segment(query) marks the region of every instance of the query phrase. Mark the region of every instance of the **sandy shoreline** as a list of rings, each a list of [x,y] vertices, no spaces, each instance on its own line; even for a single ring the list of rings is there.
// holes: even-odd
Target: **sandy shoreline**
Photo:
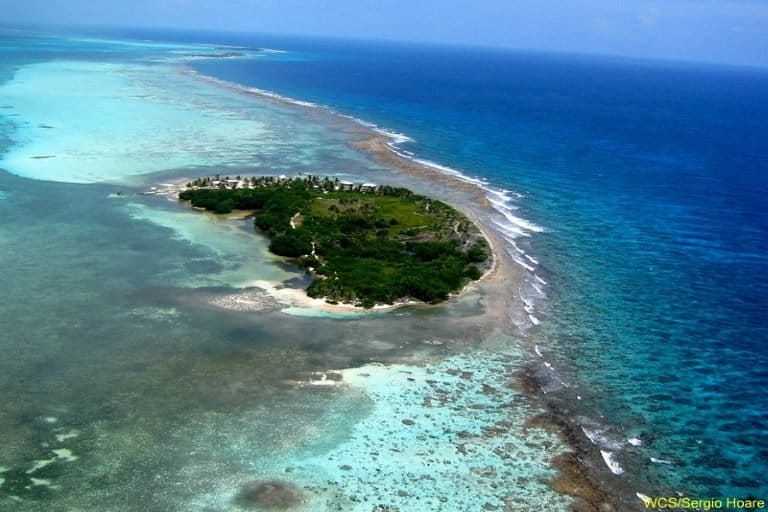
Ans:
[[[471,194],[472,198],[479,204],[490,208],[491,205],[482,189],[476,185],[460,179],[456,176],[452,176],[435,168],[404,157],[397,154],[391,146],[392,139],[386,135],[370,130],[365,130],[361,127],[359,134],[363,136],[362,140],[352,141],[348,144],[354,148],[369,154],[378,162],[389,167],[393,167],[406,174],[432,182],[447,186],[456,190]]]

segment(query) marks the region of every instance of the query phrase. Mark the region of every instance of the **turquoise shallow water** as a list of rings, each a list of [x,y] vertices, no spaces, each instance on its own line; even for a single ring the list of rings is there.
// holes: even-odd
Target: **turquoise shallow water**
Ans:
[[[480,290],[444,307],[340,318],[294,310],[249,283],[255,279],[296,287],[306,278],[270,255],[247,221],[219,219],[196,213],[161,196],[132,195],[150,185],[227,167],[235,172],[278,173],[323,168],[330,172],[397,180],[346,144],[349,136],[334,120],[210,85],[176,72],[177,52],[201,51],[197,46],[130,44],[125,42],[3,36],[0,91],[3,131],[0,182],[0,351],[0,437],[0,509],[18,511],[79,510],[149,511],[242,510],[238,495],[251,481],[278,480],[297,492],[297,510],[370,510],[377,505],[412,510],[462,511],[481,506],[564,510],[569,500],[548,490],[545,482],[554,475],[547,461],[564,447],[551,433],[523,427],[538,405],[511,387],[514,370],[529,359],[519,340],[497,326],[480,322],[483,296]]]
[[[250,167],[295,172],[309,169],[322,158],[330,164],[333,159],[354,159],[341,143],[327,148],[314,143],[319,137],[339,141],[338,135],[316,123],[305,123],[303,118],[278,106],[255,102],[241,94],[225,90],[213,90],[211,86],[180,75],[175,67],[127,63],[55,60],[21,67],[0,91],[0,95],[17,120],[12,137],[16,144],[5,153],[0,165],[14,174],[38,179],[79,183],[119,181],[129,176],[195,166],[215,166],[219,169]],[[290,143],[285,140],[285,132],[291,133]],[[83,91],[83,82],[88,83],[87,93]]]

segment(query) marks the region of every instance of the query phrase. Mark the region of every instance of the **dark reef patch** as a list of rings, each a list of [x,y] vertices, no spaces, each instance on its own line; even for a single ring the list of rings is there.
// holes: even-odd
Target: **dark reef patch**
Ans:
[[[304,498],[300,490],[293,485],[287,482],[276,480],[266,480],[264,481],[254,481],[245,485],[238,496],[238,503],[245,508],[257,510],[288,510],[297,506],[304,502]]]
[[[599,450],[586,436],[578,424],[573,421],[566,406],[567,399],[561,404],[556,395],[541,392],[548,387],[550,376],[535,365],[527,365],[516,372],[510,386],[541,399],[546,411],[529,419],[526,424],[527,428],[540,428],[557,434],[573,450],[556,456],[550,463],[557,472],[557,476],[547,483],[558,492],[574,497],[575,501],[572,507],[573,512],[607,512],[640,510],[636,503],[626,498],[633,492],[602,466]]]

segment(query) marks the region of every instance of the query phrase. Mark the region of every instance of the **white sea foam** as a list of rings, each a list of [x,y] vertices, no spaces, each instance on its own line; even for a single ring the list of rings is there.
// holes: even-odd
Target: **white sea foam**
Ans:
[[[583,426],[581,428],[584,433],[589,440],[595,445],[599,445],[600,438],[597,436],[599,436],[599,432],[598,431],[594,431]]]
[[[590,441],[595,445],[602,448],[606,448],[614,451],[621,450],[623,446],[623,442],[612,439],[609,435],[608,429],[594,424],[594,420],[589,420],[590,425],[588,428],[581,424],[581,429]]]
[[[670,465],[674,464],[674,461],[664,459],[660,459],[655,457],[650,457],[650,461],[653,463],[661,464]]]
[[[636,496],[644,503],[648,502],[651,498],[648,496],[642,493],[638,492],[635,492]]]
[[[492,222],[496,227],[505,237],[508,243],[510,239],[514,239],[521,236],[530,236],[518,227],[514,226],[510,226],[509,224],[502,223],[495,219],[492,219]],[[517,250],[521,250],[518,247]]]
[[[517,245],[517,243],[512,239],[505,237],[504,236],[505,239],[510,245],[512,247],[522,255],[525,256],[525,251]]]
[[[521,259],[511,251],[508,248],[507,251],[513,261],[518,264],[522,267],[529,271],[533,272],[535,269],[535,267],[531,266]]]
[[[544,228],[522,218],[511,214],[508,209],[498,209],[502,214],[510,223],[523,229],[528,231],[537,232],[543,232]]]
[[[202,74],[192,70],[185,70],[183,74],[196,77],[207,82],[215,85],[249,94],[265,97],[278,101],[304,107],[313,108],[319,108],[328,109],[325,106],[311,102],[297,99],[271,91],[262,89],[255,87],[245,86],[237,83],[224,80],[211,76]]]
[[[549,284],[546,281],[536,274],[534,274],[534,278],[542,284],[545,285]]]
[[[538,345],[535,345],[535,351],[538,356],[543,358],[542,352],[540,350]]]
[[[534,315],[530,314],[528,316],[531,322],[535,325],[539,325],[540,323],[540,321]]]
[[[391,139],[393,144],[399,144],[413,141],[413,139],[406,135],[401,133],[381,128],[377,126],[372,126],[372,129],[378,133],[386,136]],[[405,152],[411,155],[414,154],[411,152]]]
[[[518,209],[518,208],[507,203],[512,199],[504,193],[499,192],[495,190],[488,191],[488,200],[496,207],[502,209],[511,211]]]
[[[624,473],[624,469],[622,467],[615,458],[614,453],[606,450],[600,450],[603,459],[605,463],[612,473],[616,475],[620,475]]]
[[[643,441],[638,438],[630,438],[626,441],[632,446],[640,446],[644,443],[641,442]]]

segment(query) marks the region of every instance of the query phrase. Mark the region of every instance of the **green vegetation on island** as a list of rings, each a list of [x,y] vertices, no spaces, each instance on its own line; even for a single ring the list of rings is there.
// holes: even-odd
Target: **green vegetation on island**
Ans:
[[[180,194],[180,199],[190,201],[193,206],[221,214],[237,210],[253,211],[254,225],[270,239],[270,252],[291,258],[316,277],[307,290],[308,296],[366,307],[409,299],[432,303],[442,302],[469,281],[479,279],[490,262],[490,252],[486,241],[476,226],[457,210],[440,201],[416,194],[406,189],[368,184],[356,185],[334,179],[310,176],[299,178],[205,178],[193,181]]]

